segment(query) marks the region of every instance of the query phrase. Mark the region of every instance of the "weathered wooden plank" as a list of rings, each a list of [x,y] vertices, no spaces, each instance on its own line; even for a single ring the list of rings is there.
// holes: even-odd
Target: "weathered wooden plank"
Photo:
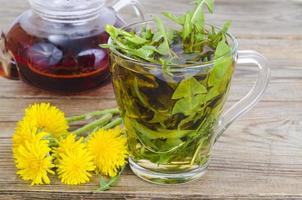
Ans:
[[[214,15],[207,15],[210,22],[221,26],[227,20],[231,20],[233,24],[231,31],[242,37],[255,38],[278,38],[301,39],[301,21],[299,20],[300,11],[302,4],[300,0],[267,0],[263,1],[257,0],[250,1],[232,0],[218,0],[214,2],[216,3]],[[145,6],[148,13],[159,14],[168,9],[171,9],[171,1],[149,1],[145,0],[142,1]],[[185,0],[173,1],[173,11],[180,14],[189,9],[192,5]]]
[[[91,183],[81,186],[63,186],[57,179],[53,179],[53,184],[49,186],[36,186],[32,187],[20,180],[15,174],[15,170],[11,153],[11,137],[15,123],[21,117],[23,109],[29,104],[34,102],[49,101],[61,108],[69,115],[77,114],[103,108],[115,106],[114,96],[110,85],[99,89],[76,95],[61,95],[47,92],[24,85],[20,82],[16,82],[0,79],[0,199],[136,199],[279,199],[302,199],[302,149],[301,137],[302,77],[301,72],[302,56],[302,22],[299,17],[302,6],[301,0],[269,0],[263,1],[217,0],[215,16],[209,16],[210,21],[220,25],[228,19],[233,21],[232,32],[239,37],[240,49],[254,49],[264,54],[269,60],[272,70],[272,81],[261,103],[229,128],[214,147],[212,159],[207,174],[199,180],[185,185],[167,186],[158,186],[144,182],[135,176],[127,169],[118,185],[107,192],[93,193],[97,186],[96,176]],[[22,0],[7,1],[0,0],[0,28],[4,27],[27,7],[27,2]],[[171,1],[147,0],[141,0],[145,6],[148,13],[159,13],[167,9],[172,9],[179,13],[191,7],[187,0],[175,0],[171,8]],[[249,70],[245,68],[237,72],[231,93],[230,102],[234,101],[240,98],[252,84],[254,77],[248,74]]]
[[[102,193],[92,193],[97,186],[97,177],[90,183],[86,185],[74,187],[61,185],[56,178],[51,186],[36,186],[32,187],[19,180],[16,176],[10,149],[11,141],[9,138],[1,138],[0,143],[0,194],[8,196],[12,194],[14,198],[22,196],[30,198],[36,197],[49,199],[54,197],[59,198],[67,197],[74,198],[120,198],[161,198],[165,199],[180,198],[192,199],[196,198],[239,199],[237,198],[260,199],[279,198],[281,199],[302,197],[301,189],[302,185],[302,154],[301,133],[302,123],[298,120],[301,119],[301,114],[297,108],[301,107],[301,103],[295,103],[291,105],[287,105],[282,103],[268,103],[264,102],[259,104],[258,108],[253,110],[247,115],[230,127],[214,147],[212,158],[207,174],[197,181],[183,185],[169,186],[159,186],[147,183],[139,179],[127,170],[118,185],[108,192]]]
[[[264,37],[265,38],[278,38],[297,39],[301,39],[302,31],[301,27],[302,23],[300,19],[300,13],[302,6],[301,0],[264,0],[266,1],[258,0],[248,1],[236,0],[216,0],[215,16],[207,15],[211,22],[221,25],[227,20],[232,20],[233,23],[232,32],[241,37],[256,38]],[[153,1],[145,0],[140,0],[146,9],[147,16],[158,14],[164,11],[171,9],[177,13],[181,13],[193,6],[186,0],[173,0],[173,7],[171,7],[171,1],[151,0]],[[29,7],[27,1],[21,0],[14,0],[14,3],[4,0],[0,0],[1,7],[0,8],[1,17],[0,22],[0,28],[3,28],[9,24],[16,16]]]
[[[116,106],[115,100],[99,99],[86,99],[72,100],[64,98],[60,99],[61,98],[51,99],[22,99],[22,101],[15,99],[16,100],[10,99],[0,99],[0,121],[6,122],[9,121],[13,121],[17,120],[21,118],[23,114],[23,110],[30,104],[40,102],[49,102],[55,105],[61,109],[65,112],[67,116],[80,114],[93,111],[100,109],[107,108],[111,108]]]
[[[302,58],[298,55],[301,55],[302,51],[301,47],[302,43],[302,40],[280,39],[263,39],[259,38],[253,39],[249,38],[249,39],[238,38],[239,46],[239,50],[245,50],[247,49],[254,50],[258,51],[268,58],[272,65],[278,65],[277,63],[287,62],[293,64],[295,61],[299,63],[296,63],[301,65],[300,60],[301,62]]]

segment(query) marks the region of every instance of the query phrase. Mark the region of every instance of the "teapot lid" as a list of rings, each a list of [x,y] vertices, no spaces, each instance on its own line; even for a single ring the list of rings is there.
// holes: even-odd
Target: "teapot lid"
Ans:
[[[85,19],[90,18],[98,14],[99,11],[103,8],[105,4],[105,0],[46,0],[48,1],[42,0],[29,0],[29,2],[33,10],[42,17],[52,21],[61,21],[63,20],[67,22],[81,19]]]

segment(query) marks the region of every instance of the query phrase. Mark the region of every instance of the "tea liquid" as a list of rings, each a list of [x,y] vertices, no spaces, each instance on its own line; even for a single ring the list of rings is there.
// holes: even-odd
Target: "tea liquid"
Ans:
[[[17,23],[10,29],[6,39],[6,47],[13,55],[20,74],[22,79],[41,88],[59,91],[72,92],[82,91],[97,87],[109,77],[108,67],[109,61],[107,50],[99,48],[99,44],[106,43],[109,37],[107,33],[101,32],[89,33],[88,35],[82,34],[71,35],[67,33],[65,34],[50,35],[45,38],[36,36],[23,29],[21,23]]]
[[[225,66],[226,72],[222,80],[215,83],[215,85],[210,85],[209,82],[213,70],[205,68],[188,69],[170,74],[165,73],[161,68],[152,67],[148,67],[125,60],[112,52],[111,54],[111,67],[113,84],[117,100],[128,136],[128,143],[131,160],[141,167],[153,171],[164,173],[176,173],[198,169],[201,166],[206,166],[209,158],[210,152],[215,136],[215,128],[219,120],[227,96],[234,67],[234,63]],[[186,80],[193,78],[207,90],[199,101],[197,96],[191,97],[191,101],[186,102],[192,107],[182,104],[183,109],[183,113],[173,113],[174,108],[180,100],[172,98],[178,87]],[[185,109],[193,109],[190,114],[185,114]],[[187,57],[182,55],[182,62],[187,62]],[[194,84],[186,88],[196,87],[196,83],[190,83]],[[207,51],[210,57],[212,56],[211,52]],[[193,101],[197,102],[193,107]]]

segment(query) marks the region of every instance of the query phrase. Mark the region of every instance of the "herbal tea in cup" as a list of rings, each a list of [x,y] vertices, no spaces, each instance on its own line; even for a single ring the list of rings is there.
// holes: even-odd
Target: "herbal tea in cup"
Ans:
[[[135,24],[119,29],[108,25],[106,29],[111,38],[108,44],[101,46],[110,48],[110,54],[112,79],[117,100],[127,133],[130,153],[129,164],[134,173],[145,180],[156,183],[182,183],[198,178],[205,172],[214,142],[233,121],[257,103],[267,86],[269,73],[269,69],[265,66],[265,60],[260,54],[250,51],[237,52],[237,40],[228,32],[229,22],[221,29],[204,23],[203,7],[207,5],[208,11],[213,12],[213,1],[199,1],[196,5],[195,9],[181,16],[176,16],[168,12],[164,15],[180,26],[177,28],[171,28],[163,23],[158,17],[150,21]],[[259,69],[259,77],[254,88],[250,91],[248,95],[228,111],[223,110],[227,97],[236,63],[254,63]]]

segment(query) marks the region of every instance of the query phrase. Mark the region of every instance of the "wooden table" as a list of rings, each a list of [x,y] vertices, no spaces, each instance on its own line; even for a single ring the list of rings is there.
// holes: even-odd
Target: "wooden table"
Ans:
[[[61,96],[34,88],[17,81],[11,81],[0,78],[0,199],[14,199],[18,198],[33,199],[91,199],[95,198],[104,199],[112,198],[117,199],[174,199],[178,198],[191,199],[199,198],[212,199],[302,199],[302,63],[302,0],[217,0],[215,16],[209,16],[210,21],[220,25],[227,20],[233,20],[233,26],[231,30],[239,39],[241,49],[252,49],[263,53],[269,60],[272,71],[272,78],[268,89],[262,101],[250,112],[239,120],[229,128],[214,147],[212,158],[207,174],[197,181],[183,185],[165,186],[154,185],[143,181],[135,176],[127,169],[118,185],[109,191],[93,193],[97,186],[97,177],[91,183],[81,186],[64,186],[57,179],[53,179],[52,185],[38,186],[33,187],[22,181],[16,176],[11,151],[11,138],[15,123],[20,118],[24,108],[34,102],[51,102],[59,107],[69,114],[77,114],[102,108],[115,106],[114,96],[110,85],[87,93],[71,96]],[[154,14],[170,9],[180,13],[190,7],[188,0],[142,0],[147,12]],[[231,104],[241,98],[252,85],[255,78],[247,68],[238,69],[234,82],[229,102]],[[0,0],[0,26],[4,27],[28,6],[24,0]]]

